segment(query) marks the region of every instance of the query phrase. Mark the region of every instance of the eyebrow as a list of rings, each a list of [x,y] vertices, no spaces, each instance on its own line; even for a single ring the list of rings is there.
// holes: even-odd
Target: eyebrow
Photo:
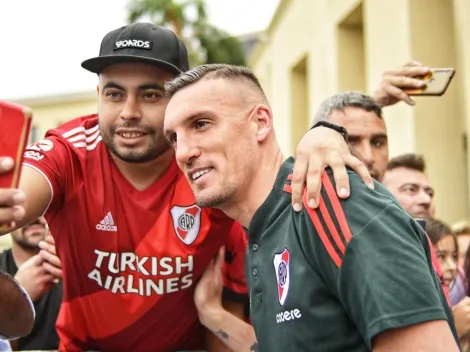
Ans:
[[[207,111],[202,111],[193,114],[189,116],[182,121],[182,124],[186,124],[185,125],[189,124],[194,121],[201,118],[212,118],[212,113],[211,113]],[[173,133],[174,133],[174,130],[172,129],[167,129],[164,131],[164,135],[168,137]]]
[[[164,90],[163,86],[155,83],[151,83],[147,84],[144,84],[139,86],[138,89],[143,91],[144,90],[151,90],[149,89],[158,90]],[[115,82],[107,82],[103,87],[103,89],[113,89],[111,88],[117,89],[123,91],[125,91],[125,88],[121,85]]]
[[[388,139],[388,138],[387,134],[381,133],[376,133],[378,134],[373,134],[371,137],[371,139],[377,138],[381,138]],[[363,137],[360,135],[349,134],[349,139],[360,139]]]

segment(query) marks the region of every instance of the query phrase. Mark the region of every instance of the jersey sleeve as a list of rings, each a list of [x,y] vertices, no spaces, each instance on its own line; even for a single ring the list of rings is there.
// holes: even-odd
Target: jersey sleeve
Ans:
[[[422,227],[406,213],[382,185],[376,184],[376,190],[371,190],[362,183],[356,174],[350,174],[351,194],[347,200],[339,200],[329,175],[324,172],[321,205],[315,210],[305,207],[301,216],[299,233],[305,232],[309,235],[302,235],[303,245],[312,264],[321,274],[332,292],[339,300],[371,349],[373,338],[386,330],[405,327],[433,320],[446,320],[445,300],[438,279],[432,266],[428,241]]]
[[[224,287],[223,298],[226,300],[242,303],[246,303],[248,296],[248,291],[245,279],[244,270],[245,257],[248,241],[247,236],[244,231],[242,226],[238,223],[234,222],[231,229],[225,251],[225,258],[223,268],[223,277]]]
[[[39,172],[47,181],[52,192],[52,197],[48,207],[47,211],[53,211],[61,209],[64,202],[65,194],[65,190],[73,189],[73,168],[72,157],[70,149],[65,140],[53,133],[48,133],[44,139],[30,145],[25,150],[23,161],[23,166],[32,168]]]

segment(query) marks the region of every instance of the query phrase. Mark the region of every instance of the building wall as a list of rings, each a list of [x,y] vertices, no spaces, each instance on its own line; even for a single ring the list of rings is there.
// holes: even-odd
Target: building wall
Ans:
[[[342,90],[360,90],[371,93],[378,83],[384,70],[398,66],[411,59],[419,61],[430,67],[455,67],[457,72],[445,96],[416,98],[416,107],[410,107],[403,103],[384,109],[390,140],[390,153],[392,157],[406,152],[424,153],[428,163],[428,176],[437,190],[436,197],[437,216],[451,223],[469,217],[469,157],[466,151],[466,132],[470,123],[470,41],[470,2],[465,0],[282,0],[265,37],[255,49],[250,59],[250,64],[261,80],[273,108],[278,139],[285,153],[292,154],[298,141],[312,121],[316,108],[323,99]]]
[[[97,93],[92,91],[83,93],[62,95],[43,97],[31,99],[26,99],[14,101],[14,103],[30,107],[33,111],[33,121],[32,125],[38,130],[35,133],[37,138],[41,139],[49,129],[53,128],[71,119],[85,115],[92,114],[97,112]]]

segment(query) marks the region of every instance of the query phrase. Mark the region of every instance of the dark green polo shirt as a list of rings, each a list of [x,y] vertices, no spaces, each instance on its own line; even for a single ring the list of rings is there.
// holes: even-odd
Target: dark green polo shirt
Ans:
[[[318,210],[307,209],[305,197],[303,211],[297,214],[291,207],[290,182],[294,159],[290,158],[283,163],[272,191],[255,215],[248,230],[249,238],[247,277],[250,288],[251,317],[261,352],[311,351],[320,352],[370,351],[374,337],[384,331],[433,320],[448,320],[455,338],[456,334],[452,317],[439,281],[432,266],[429,242],[422,228],[397,203],[391,194],[381,184],[375,183],[375,190],[369,189],[354,172],[348,170],[351,189],[350,197],[343,201],[337,197],[331,171],[327,169],[322,178],[322,199]]]

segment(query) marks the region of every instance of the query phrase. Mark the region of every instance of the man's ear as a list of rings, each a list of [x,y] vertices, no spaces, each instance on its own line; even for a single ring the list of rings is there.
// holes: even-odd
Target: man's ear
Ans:
[[[263,104],[258,104],[253,111],[252,118],[256,125],[256,137],[258,142],[260,143],[264,142],[270,133],[273,128],[273,124],[272,113],[271,109],[267,106]]]

